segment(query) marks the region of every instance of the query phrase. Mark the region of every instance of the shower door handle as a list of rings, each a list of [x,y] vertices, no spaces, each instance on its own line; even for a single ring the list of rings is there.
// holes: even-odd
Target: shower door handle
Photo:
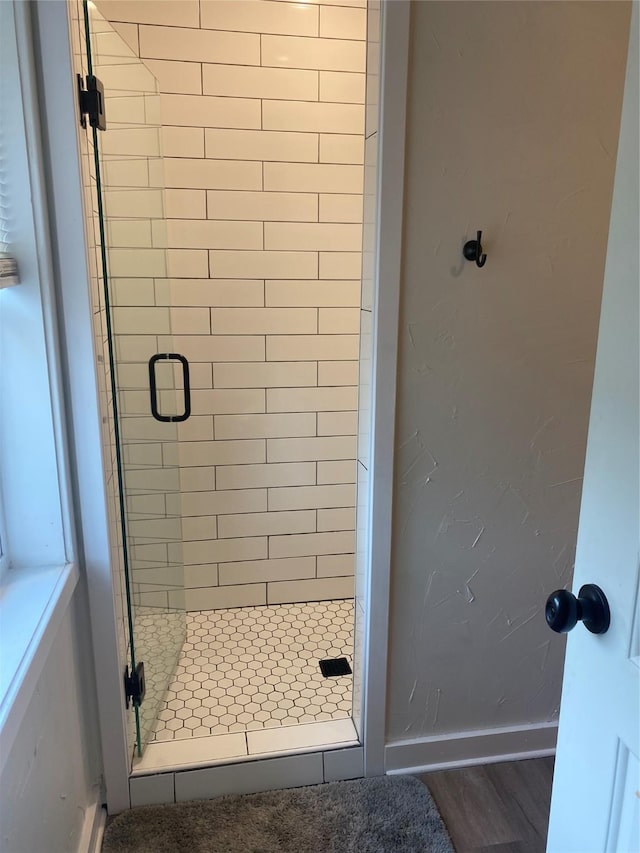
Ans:
[[[175,353],[158,353],[151,357],[148,364],[149,371],[150,401],[151,413],[155,419],[161,422],[181,422],[185,421],[190,417],[191,411],[190,385],[189,372],[189,365],[187,360],[183,355]],[[159,412],[158,407],[157,385],[156,380],[155,366],[158,361],[178,361],[182,364],[184,395],[184,410],[181,414],[169,415],[164,415]]]

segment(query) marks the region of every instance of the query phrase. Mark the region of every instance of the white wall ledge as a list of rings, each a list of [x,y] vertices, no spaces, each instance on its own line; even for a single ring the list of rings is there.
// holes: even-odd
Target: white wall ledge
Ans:
[[[22,718],[35,689],[56,633],[68,606],[79,577],[75,564],[69,563],[62,566],[51,566],[28,569],[10,569],[5,573],[0,598],[0,647],[2,651],[2,664],[0,668],[0,771],[9,754]]]

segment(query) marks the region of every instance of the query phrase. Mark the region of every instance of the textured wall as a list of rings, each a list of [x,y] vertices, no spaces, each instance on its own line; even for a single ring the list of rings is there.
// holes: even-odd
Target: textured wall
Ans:
[[[173,346],[193,364],[193,417],[179,430],[185,575],[188,610],[353,596],[355,511],[355,450],[362,225],[362,171],[364,126],[365,0],[347,0],[340,4],[274,2],[270,0],[186,0],[154,3],[102,0],[96,5],[160,81],[165,164],[168,261]],[[153,322],[130,300],[118,303],[117,324],[134,332],[153,334]],[[120,277],[150,275],[134,268],[133,253],[127,248],[127,267],[118,267]],[[134,378],[126,386],[134,406],[141,387]],[[132,230],[115,237],[131,248]],[[155,235],[142,234],[139,249]]]
[[[545,626],[543,607],[548,592],[571,581],[625,61],[630,6],[623,3],[477,3],[419,2],[412,5],[407,154],[405,244],[401,315],[389,689],[388,740],[555,719],[558,711],[564,643]],[[488,261],[482,270],[462,260],[460,249],[481,228]]]

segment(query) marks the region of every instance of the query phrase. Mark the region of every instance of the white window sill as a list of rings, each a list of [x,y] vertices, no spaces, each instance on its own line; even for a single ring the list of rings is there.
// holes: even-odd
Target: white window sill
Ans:
[[[0,679],[0,771],[9,753],[23,716],[44,666],[55,635],[65,613],[78,580],[78,571],[74,564],[33,569],[8,570],[3,576],[3,584],[0,593],[0,648],[1,652]]]

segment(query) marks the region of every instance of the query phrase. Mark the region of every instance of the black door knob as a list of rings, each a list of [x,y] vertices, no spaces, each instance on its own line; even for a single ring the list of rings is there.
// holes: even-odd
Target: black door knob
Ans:
[[[594,634],[604,634],[610,626],[610,612],[607,598],[601,589],[593,584],[588,584],[581,587],[577,598],[570,591],[562,589],[553,592],[547,599],[545,610],[545,615],[547,623],[552,630],[559,633],[566,633],[572,630],[578,621],[582,621],[587,629]]]

